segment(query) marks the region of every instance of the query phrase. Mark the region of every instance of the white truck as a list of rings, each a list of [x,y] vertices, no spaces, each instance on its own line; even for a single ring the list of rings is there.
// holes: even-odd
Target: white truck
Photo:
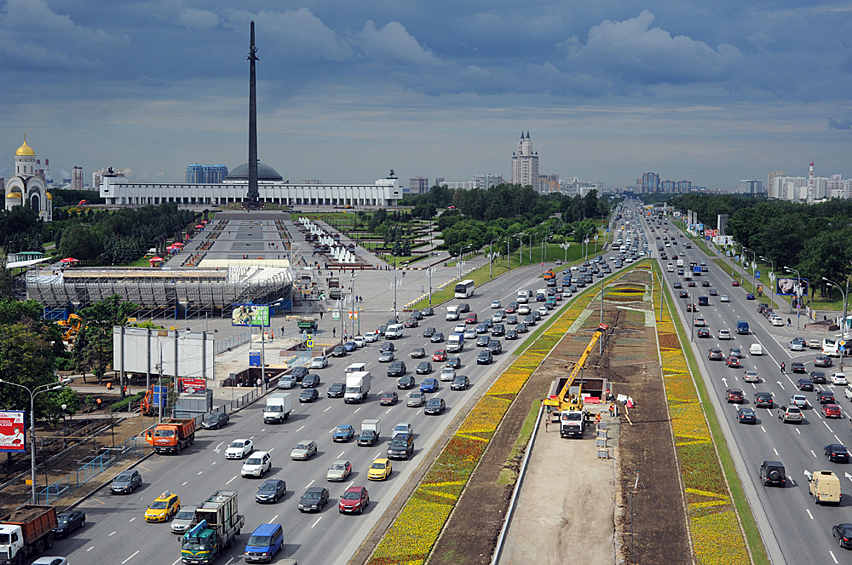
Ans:
[[[678,258],[680,259],[677,259],[676,264],[678,268],[683,268],[684,266],[684,261],[682,258]]]
[[[265,424],[274,423],[281,423],[288,418],[291,411],[291,395],[288,393],[277,393],[269,396],[266,401],[266,405],[263,411],[263,420]]]
[[[447,346],[446,348],[448,353],[455,353],[463,351],[464,341],[464,335],[461,333],[454,333],[447,337]]]
[[[357,440],[357,445],[362,446],[373,446],[379,441],[381,429],[381,422],[377,419],[365,419],[361,424],[361,430]]]
[[[447,307],[445,318],[446,321],[455,321],[459,319],[459,310],[458,312],[459,307],[456,305],[451,305]]]
[[[560,437],[564,438],[575,437],[583,437],[585,426],[585,417],[583,411],[571,410],[560,412]]]
[[[530,296],[530,294],[528,290],[518,290],[516,300],[519,304],[528,303]]]
[[[344,403],[359,403],[367,397],[371,387],[371,373],[368,371],[351,373],[346,376],[346,387],[344,395]]]

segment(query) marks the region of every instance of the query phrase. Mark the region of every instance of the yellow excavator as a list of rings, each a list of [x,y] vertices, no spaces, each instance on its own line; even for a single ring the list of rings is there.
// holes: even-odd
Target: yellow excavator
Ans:
[[[82,327],[82,318],[76,314],[71,313],[66,320],[58,320],[57,324],[63,328],[63,341],[67,343],[69,346],[72,345],[77,334]]]
[[[570,392],[571,388],[578,377],[594,347],[600,338],[604,336],[608,328],[608,324],[600,324],[589,343],[573,367],[563,386],[556,395],[552,395],[543,401],[544,405],[561,412],[564,411],[582,411],[584,406],[582,398],[582,382],[577,388],[576,392]]]

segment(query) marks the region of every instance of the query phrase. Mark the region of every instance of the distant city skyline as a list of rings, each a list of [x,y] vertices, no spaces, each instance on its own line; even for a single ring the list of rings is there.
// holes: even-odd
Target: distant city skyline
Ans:
[[[805,176],[810,161],[827,174],[852,175],[847,153],[852,129],[850,76],[832,38],[843,37],[852,20],[852,12],[820,0],[761,5],[646,2],[643,9],[615,1],[580,5],[535,0],[521,5],[313,5],[288,9],[270,0],[250,3],[251,12],[213,3],[131,4],[52,0],[0,0],[0,72],[7,87],[0,99],[1,178],[13,174],[10,156],[26,133],[41,155],[50,158],[53,179],[71,178],[74,165],[87,174],[112,165],[136,180],[182,182],[188,163],[221,163],[232,169],[246,161],[248,89],[245,56],[247,23],[254,18],[263,56],[258,64],[258,157],[290,180],[321,178],[326,182],[371,182],[393,167],[400,176],[464,180],[485,172],[512,178],[507,157],[516,147],[518,131],[533,131],[542,174],[600,182],[606,187],[629,187],[643,171],[664,171],[667,179],[690,179],[694,185],[734,192],[743,179],[764,179],[775,170]],[[784,40],[792,36],[812,38],[806,42]],[[529,13],[547,14],[544,21],[529,17]]]

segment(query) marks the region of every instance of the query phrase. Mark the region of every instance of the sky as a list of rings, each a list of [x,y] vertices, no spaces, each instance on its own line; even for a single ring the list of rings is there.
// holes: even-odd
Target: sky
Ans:
[[[53,179],[69,178],[72,166],[82,166],[88,184],[93,170],[109,166],[125,169],[134,180],[183,182],[189,163],[224,164],[232,169],[247,161],[249,22],[255,20],[258,52],[258,151],[260,160],[291,181],[371,183],[394,169],[404,185],[414,176],[464,181],[485,172],[511,178],[511,158],[522,132],[529,131],[543,174],[601,182],[607,187],[631,186],[644,171],[714,189],[732,190],[741,178],[765,181],[770,170],[804,177],[812,160],[818,176],[852,175],[849,157],[852,132],[852,3],[815,0],[699,1],[459,0],[334,2],[149,0],[0,0],[0,176],[9,176],[24,134],[40,159],[48,158]]]

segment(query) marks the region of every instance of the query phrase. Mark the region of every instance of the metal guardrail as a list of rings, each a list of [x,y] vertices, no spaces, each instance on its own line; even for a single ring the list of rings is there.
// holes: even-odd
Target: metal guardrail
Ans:
[[[221,340],[216,340],[214,344],[214,355],[217,355],[238,346],[251,341],[251,331],[245,331]]]

